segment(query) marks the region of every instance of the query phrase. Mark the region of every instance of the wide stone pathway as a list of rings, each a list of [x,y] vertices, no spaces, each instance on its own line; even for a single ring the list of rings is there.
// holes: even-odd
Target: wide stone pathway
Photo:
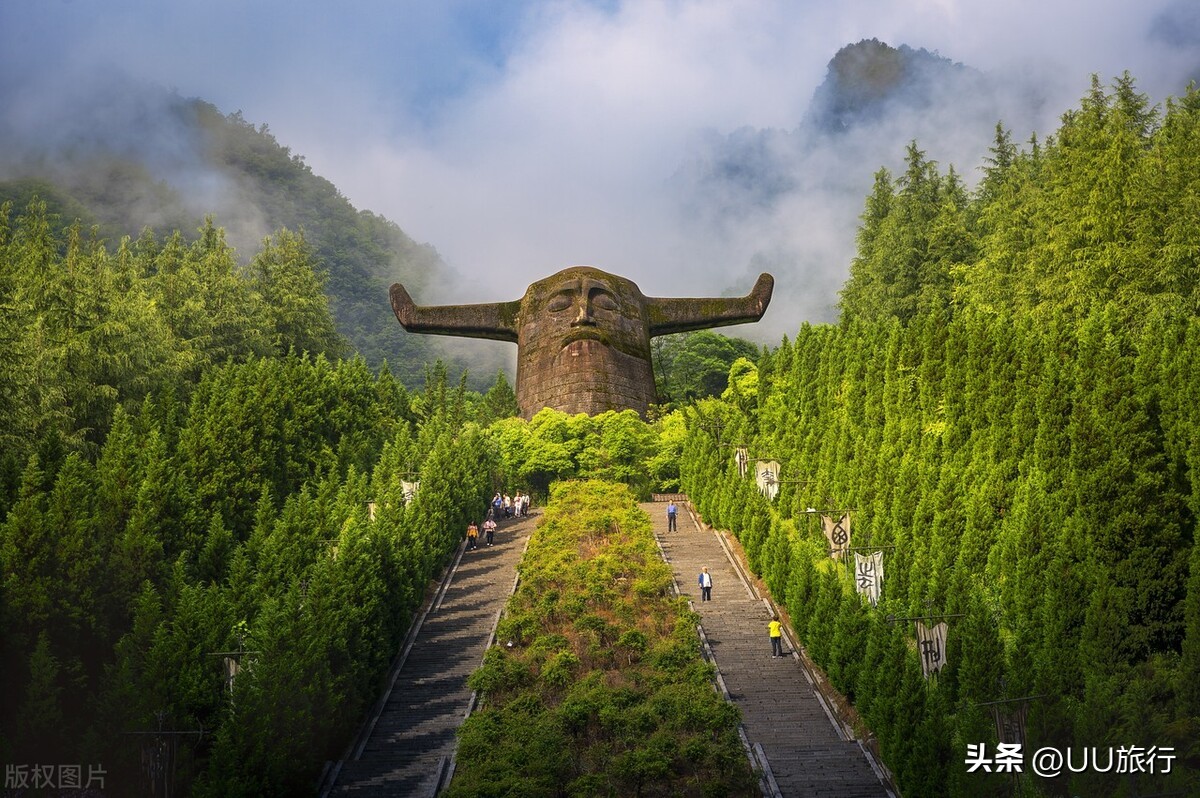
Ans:
[[[893,789],[882,781],[882,771],[844,724],[838,721],[815,689],[790,636],[785,638],[785,658],[772,658],[767,626],[774,612],[768,600],[758,595],[720,533],[697,525],[683,503],[678,514],[678,532],[668,532],[665,503],[649,503],[641,505],[650,515],[664,555],[673,570],[680,593],[688,597],[701,617],[702,637],[719,671],[719,685],[742,712],[745,741],[764,772],[764,793],[781,796],[826,796],[844,798],[895,796]],[[712,601],[701,602],[697,577],[703,567],[708,567],[713,580]]]
[[[480,664],[491,641],[500,612],[514,589],[517,565],[536,520],[532,517],[501,522],[493,547],[487,547],[481,532],[479,549],[464,551],[444,578],[437,592],[428,600],[397,657],[386,690],[343,760],[330,767],[319,794],[323,796],[434,796],[452,778],[456,731],[474,706],[474,697],[465,680]]]

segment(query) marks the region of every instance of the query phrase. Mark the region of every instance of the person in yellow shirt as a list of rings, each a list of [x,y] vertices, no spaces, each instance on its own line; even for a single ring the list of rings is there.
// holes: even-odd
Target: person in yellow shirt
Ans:
[[[778,619],[772,619],[768,624],[769,635],[771,640],[773,654],[772,658],[784,656],[782,649],[782,626]]]

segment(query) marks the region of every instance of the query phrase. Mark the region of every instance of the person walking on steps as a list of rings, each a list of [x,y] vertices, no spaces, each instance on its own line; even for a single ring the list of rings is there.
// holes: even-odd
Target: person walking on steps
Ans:
[[[484,523],[483,527],[486,537],[486,545],[491,546],[493,545],[493,539],[497,526],[496,522],[489,517]]]
[[[707,567],[703,567],[698,577],[698,582],[701,589],[701,601],[711,601],[712,579]]]
[[[676,519],[677,517],[677,507],[674,501],[672,500],[668,502],[667,509],[668,532],[672,532],[677,531]]]
[[[467,529],[467,538],[468,548],[472,550],[476,548],[479,530],[475,522],[471,521]]]
[[[773,618],[768,624],[769,634],[772,646],[772,658],[784,656],[782,648],[782,628],[781,624],[777,618]]]

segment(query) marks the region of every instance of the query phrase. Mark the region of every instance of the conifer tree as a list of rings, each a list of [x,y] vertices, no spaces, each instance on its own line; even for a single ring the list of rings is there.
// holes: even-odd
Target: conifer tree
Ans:
[[[515,394],[503,370],[498,370],[495,382],[485,395],[479,421],[481,425],[486,426],[498,420],[518,415],[519,411]]]
[[[336,330],[325,291],[325,277],[317,272],[312,251],[302,234],[282,229],[273,237],[266,237],[248,267],[250,287],[261,296],[264,315],[272,332],[274,349],[278,354],[285,355],[290,351],[335,357],[344,351],[344,343]]]

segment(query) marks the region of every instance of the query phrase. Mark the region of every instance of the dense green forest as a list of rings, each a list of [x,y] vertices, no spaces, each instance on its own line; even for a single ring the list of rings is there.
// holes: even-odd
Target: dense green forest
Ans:
[[[211,220],[190,243],[179,234],[121,239],[112,250],[96,229],[63,222],[36,199],[22,211],[0,207],[1,370],[0,613],[0,758],[9,763],[102,763],[113,794],[144,794],[142,731],[189,732],[175,750],[173,783],[194,795],[290,795],[313,790],[324,761],[337,758],[369,705],[430,581],[447,564],[469,519],[479,516],[497,484],[534,486],[542,496],[553,480],[598,473],[649,491],[645,461],[676,482],[683,428],[676,413],[674,436],[660,436],[632,411],[571,418],[547,409],[530,423],[517,418],[516,396],[502,372],[483,395],[450,383],[443,364],[426,366],[425,386],[411,393],[386,366],[374,371],[337,334],[305,237],[285,230],[266,240],[244,269]],[[244,667],[230,682],[222,668],[233,651]],[[405,481],[421,483],[410,505],[403,501]]]
[[[1085,772],[1019,783],[1026,794],[1103,796],[1200,791],[1200,551],[1195,544],[1200,477],[1200,92],[1153,107],[1127,76],[1090,90],[1053,135],[1019,144],[999,126],[977,185],[929,160],[914,141],[903,175],[880,172],[866,203],[838,325],[806,326],[767,351],[706,332],[655,343],[663,405],[644,421],[631,412],[571,417],[547,409],[525,422],[503,373],[481,394],[444,364],[368,362],[338,330],[307,223],[279,229],[243,262],[211,219],[192,235],[153,232],[111,239],[63,205],[32,199],[0,211],[0,754],[5,762],[104,762],[114,794],[142,793],[140,730],[205,732],[177,745],[175,785],[189,795],[305,794],[353,733],[428,586],[497,486],[524,487],[544,497],[560,480],[595,476],[628,485],[629,497],[681,486],[707,521],[732,530],[813,658],[859,711],[906,795],[1009,795],[1015,784],[1006,774],[966,773],[967,746],[998,743],[988,702],[1028,697],[1027,754],[1037,746],[1173,749],[1171,775]],[[883,549],[886,576],[877,608],[859,598],[850,568],[832,559],[814,511],[851,513],[852,545]],[[932,680],[923,678],[911,617],[941,618],[948,620],[946,667]],[[779,497],[770,502],[735,467],[734,446],[783,464]],[[621,632],[646,634],[647,653],[671,647],[674,607],[660,606]],[[613,631],[629,609],[618,596],[611,616],[554,632],[576,644]],[[510,625],[541,611],[524,592],[510,608]],[[501,669],[509,675],[554,669],[533,659]],[[246,665],[231,682],[222,669],[231,651]],[[568,535],[570,519],[558,518],[543,534]],[[401,481],[422,483],[407,506]],[[704,754],[720,771],[724,748]],[[669,699],[649,698],[648,717]],[[493,660],[475,679],[496,676]]]
[[[304,237],[284,231],[266,241],[245,269],[238,268],[221,230],[209,223],[190,244],[177,235],[123,240],[113,249],[77,223],[64,227],[36,200],[22,213],[0,212],[3,474],[0,535],[1,757],[8,763],[102,762],[117,794],[142,794],[140,730],[204,731],[200,742],[177,747],[175,781],[197,795],[290,794],[311,789],[322,762],[339,752],[370,700],[431,578],[456,546],[466,520],[492,493],[490,455],[475,414],[511,415],[516,403],[503,380],[484,398],[448,384],[444,367],[430,368],[424,390],[412,394],[384,367],[374,373],[359,356],[346,360]],[[224,682],[222,653],[241,650],[245,667],[232,683]],[[401,482],[419,478],[423,487],[406,507]]]
[[[1152,109],[1126,75],[1107,90],[1097,82],[1053,137],[1018,148],[1000,128],[979,186],[969,192],[952,168],[943,173],[912,144],[903,176],[880,173],[866,205],[852,275],[843,292],[843,318],[837,326],[806,327],[754,364],[746,363],[722,400],[704,400],[691,409],[682,464],[682,484],[707,520],[736,531],[751,564],[789,614],[808,650],[874,731],[905,795],[1007,795],[1009,778],[965,772],[967,744],[997,742],[988,702],[1028,697],[1028,747],[1174,748],[1173,775],[1083,773],[1029,783],[1045,794],[1103,795],[1200,790],[1200,560],[1195,541],[1200,489],[1200,93]],[[831,560],[818,518],[810,510],[851,513],[851,544],[884,551],[883,600],[873,609],[857,595],[852,570]],[[935,680],[923,679],[911,622],[888,623],[888,618],[948,618],[947,664]],[[782,463],[779,497],[769,503],[736,468],[731,445]]]
[[[46,202],[50,213],[96,227],[101,237],[114,242],[127,235],[137,239],[144,230],[182,231],[188,244],[207,214],[223,226],[239,261],[245,262],[264,237],[284,228],[304,235],[315,270],[325,276],[325,289],[337,330],[374,369],[387,359],[396,377],[411,389],[421,386],[424,365],[443,354],[436,338],[407,334],[394,319],[386,299],[388,285],[399,280],[426,302],[438,287],[453,282],[455,276],[432,248],[414,241],[394,223],[369,211],[357,211],[331,182],[315,174],[302,157],[279,143],[266,125],[254,126],[238,112],[226,115],[207,102],[130,85],[127,90],[157,110],[142,121],[135,149],[123,145],[130,132],[105,128],[66,152],[48,152],[5,167],[10,180],[0,182],[0,203],[7,200],[23,210],[34,195]],[[502,364],[497,355],[479,352],[471,365],[482,379]],[[465,358],[445,356],[450,372],[458,373],[468,366]],[[202,197],[213,204],[197,211]]]

